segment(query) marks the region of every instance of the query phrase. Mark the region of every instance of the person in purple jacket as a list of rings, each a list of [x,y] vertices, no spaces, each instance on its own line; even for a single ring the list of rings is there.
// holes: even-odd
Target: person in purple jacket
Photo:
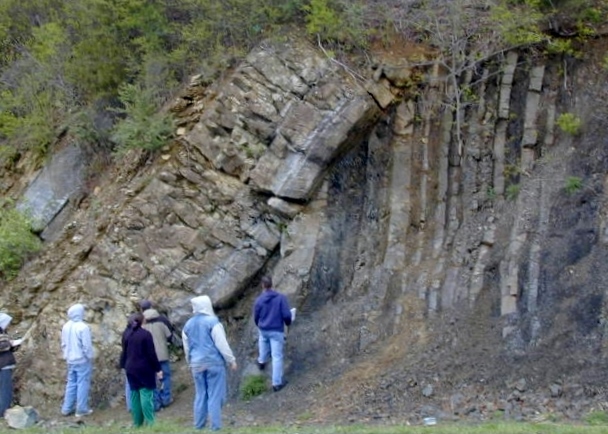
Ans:
[[[121,368],[125,369],[127,378],[131,391],[131,411],[133,422],[136,427],[153,424],[155,419],[154,404],[154,394],[157,378],[162,380],[162,371],[160,363],[157,357],[151,333],[141,327],[145,319],[142,313],[135,313],[129,318],[130,328],[125,333],[123,340],[123,349],[120,362]]]
[[[269,358],[272,358],[272,383],[273,391],[277,392],[283,388],[287,382],[283,381],[283,350],[285,337],[284,330],[284,326],[289,326],[292,321],[292,315],[290,309],[289,303],[286,296],[274,290],[271,277],[265,275],[261,280],[263,291],[257,298],[254,305],[254,321],[259,330],[259,336],[258,345],[259,353],[257,362],[260,370],[264,370],[266,364]]]

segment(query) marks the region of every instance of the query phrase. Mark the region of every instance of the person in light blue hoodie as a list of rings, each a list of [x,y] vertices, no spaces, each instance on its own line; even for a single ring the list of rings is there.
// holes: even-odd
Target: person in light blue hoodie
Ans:
[[[191,299],[194,316],[187,321],[183,329],[182,336],[186,359],[191,370],[195,385],[195,396],[193,405],[195,429],[202,429],[206,426],[208,415],[210,420],[210,430],[215,431],[222,429],[221,411],[226,399],[226,365],[230,366],[233,371],[237,369],[236,360],[226,338],[225,330],[214,312],[210,298],[204,295]]]
[[[65,417],[75,412],[76,417],[88,416],[93,412],[88,403],[93,363],[93,349],[90,328],[84,321],[85,307],[81,304],[75,304],[69,308],[67,312],[69,320],[64,324],[61,334],[61,346],[63,357],[67,363],[67,382],[61,412]]]

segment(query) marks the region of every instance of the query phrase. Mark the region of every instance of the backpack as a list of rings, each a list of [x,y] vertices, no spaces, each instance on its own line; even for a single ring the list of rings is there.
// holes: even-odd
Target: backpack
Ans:
[[[5,352],[11,350],[12,346],[10,338],[7,333],[0,333],[0,353]]]

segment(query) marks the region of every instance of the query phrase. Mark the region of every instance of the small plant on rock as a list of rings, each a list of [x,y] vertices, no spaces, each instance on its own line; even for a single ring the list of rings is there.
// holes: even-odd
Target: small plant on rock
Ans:
[[[583,185],[581,177],[571,176],[566,179],[565,188],[566,192],[571,195],[575,193],[581,189]]]
[[[495,200],[497,195],[495,190],[493,187],[489,187],[487,190],[486,195],[487,193],[487,198],[492,201]]]
[[[571,135],[576,135],[580,133],[581,127],[581,119],[575,115],[571,113],[563,113],[557,118],[557,123],[560,129],[564,132]]]
[[[112,139],[117,145],[117,153],[122,153],[131,149],[141,148],[150,151],[157,150],[167,144],[173,133],[173,119],[171,115],[158,110],[158,96],[152,91],[139,86],[129,84],[122,87],[119,92],[120,98],[124,107],[120,109],[114,109],[114,111],[124,116],[114,128]]]
[[[27,257],[40,249],[41,244],[40,240],[32,231],[31,221],[26,214],[22,213],[8,204],[4,204],[0,203],[0,277],[9,280],[16,276]]]
[[[505,192],[506,194],[506,198],[509,200],[515,200],[517,197],[520,191],[520,185],[518,184],[512,184],[507,187]]]
[[[263,375],[251,375],[245,377],[241,386],[241,395],[242,399],[248,401],[255,397],[260,395],[267,391],[268,389],[265,376]]]

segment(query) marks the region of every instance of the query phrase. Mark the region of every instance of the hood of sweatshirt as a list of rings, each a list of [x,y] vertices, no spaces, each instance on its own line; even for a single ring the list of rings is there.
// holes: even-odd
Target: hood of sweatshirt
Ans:
[[[194,313],[201,313],[207,315],[215,316],[215,314],[212,305],[211,300],[208,296],[204,295],[200,296],[191,299],[192,308]]]
[[[278,297],[279,295],[280,294],[272,289],[269,290],[264,290],[260,296],[259,298],[259,302],[264,304],[268,304],[272,302],[274,298]]]
[[[77,304],[73,305],[68,309],[67,313],[69,319],[75,322],[83,321],[84,317],[85,308],[83,304]]]
[[[155,309],[150,309],[152,308],[145,310],[143,313],[145,320],[150,320],[155,319],[159,317],[159,314],[157,310]]]
[[[5,313],[0,313],[0,329],[2,330],[6,330],[12,320],[12,317],[9,315]]]

